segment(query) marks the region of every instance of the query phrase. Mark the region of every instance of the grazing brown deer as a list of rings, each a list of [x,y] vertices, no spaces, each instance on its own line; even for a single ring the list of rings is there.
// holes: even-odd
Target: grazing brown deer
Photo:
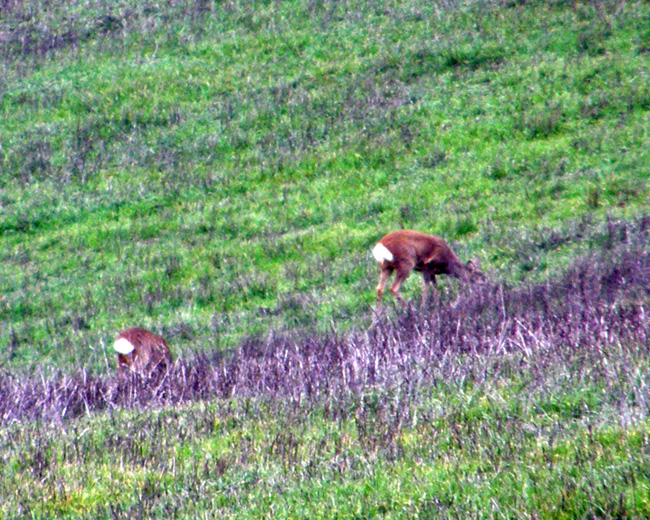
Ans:
[[[172,364],[170,350],[165,340],[161,337],[157,336],[146,330],[138,328],[130,328],[125,330],[118,335],[113,347],[118,354],[118,374],[124,375],[130,372],[149,376],[164,373]]]
[[[463,264],[444,241],[438,237],[411,230],[400,230],[389,233],[380,240],[372,250],[372,254],[379,264],[381,271],[380,278],[377,288],[377,302],[380,309],[385,286],[393,271],[396,271],[396,277],[389,291],[406,307],[406,303],[399,293],[399,288],[412,270],[419,271],[423,273],[424,283],[421,306],[425,306],[429,284],[436,286],[436,275],[445,274],[453,276],[462,280],[467,283],[476,283],[483,279],[483,275],[478,271],[480,267],[476,261]]]

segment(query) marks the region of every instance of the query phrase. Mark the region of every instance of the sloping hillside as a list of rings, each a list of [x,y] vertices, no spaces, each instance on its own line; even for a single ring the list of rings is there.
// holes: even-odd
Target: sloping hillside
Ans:
[[[650,217],[631,223],[612,222],[601,249],[571,266],[561,278],[549,283],[517,286],[485,284],[451,302],[443,301],[431,313],[405,313],[397,320],[381,320],[365,333],[285,334],[247,343],[232,357],[211,359],[203,355],[179,361],[161,382],[78,373],[29,378],[0,373],[0,517],[145,518],[456,518],[647,518],[650,514],[648,458],[650,451],[650,315],[647,307],[650,296]]]
[[[478,256],[494,280],[543,280],[557,275],[571,258],[596,246],[592,229],[608,216],[631,218],[648,205],[648,122],[650,105],[648,7],[646,2],[391,1],[311,2],[300,1],[150,2],[17,1],[5,3],[0,21],[2,124],[0,128],[0,306],[0,347],[6,368],[32,371],[38,366],[105,368],[103,347],[124,326],[143,325],[167,336],[175,352],[235,347],[241,338],[279,331],[343,329],[369,324],[377,273],[368,250],[388,230],[408,226],[445,237],[462,257]],[[409,298],[419,291],[419,281],[409,280],[404,293]]]
[[[0,518],[328,519],[391,518],[650,518],[649,253],[650,3],[641,1],[414,0],[68,1],[0,1]],[[388,301],[385,315],[372,323],[377,271],[369,251],[382,234],[404,226],[443,236],[463,260],[478,256],[487,274],[486,284],[465,289],[441,276],[438,304],[422,311],[403,311]],[[136,324],[166,336],[178,361],[160,382],[116,378],[110,344],[119,330]],[[407,299],[417,299],[421,283],[414,275],[401,291]]]

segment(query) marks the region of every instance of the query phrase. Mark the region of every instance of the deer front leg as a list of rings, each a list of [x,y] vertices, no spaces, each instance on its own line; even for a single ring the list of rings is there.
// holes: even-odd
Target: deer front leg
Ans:
[[[427,302],[428,289],[431,284],[433,288],[434,299],[437,295],[437,284],[435,275],[425,270],[423,273],[423,282],[424,280],[423,288],[421,304],[421,308],[424,308]]]

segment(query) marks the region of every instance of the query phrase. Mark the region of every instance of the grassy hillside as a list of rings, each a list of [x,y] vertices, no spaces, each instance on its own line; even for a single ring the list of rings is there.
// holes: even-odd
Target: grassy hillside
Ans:
[[[388,1],[366,2],[245,1],[239,2],[42,2],[12,1],[0,20],[0,55],[2,59],[0,147],[0,264],[1,346],[5,368],[33,370],[37,366],[105,368],[103,348],[123,326],[141,325],[165,334],[176,352],[235,346],[241,337],[279,330],[344,328],[368,324],[377,272],[368,252],[373,243],[389,230],[405,226],[444,236],[464,259],[476,255],[493,276],[512,281],[554,277],[571,257],[594,246],[589,229],[609,215],[631,217],[648,205],[650,88],[648,6],[646,2]],[[407,283],[406,296],[419,292],[419,280]]]
[[[0,4],[0,495],[0,518],[649,518],[650,378],[649,250],[650,4],[642,1],[374,0],[111,1],[105,2],[14,0]],[[386,316],[370,327],[378,273],[369,249],[384,233],[402,226],[444,236],[462,258],[479,257],[489,278],[485,285],[460,292],[455,281],[442,280],[439,304],[423,312],[403,312],[389,304]],[[121,328],[139,325],[163,334],[180,360],[160,384],[115,379],[110,343]],[[406,298],[418,298],[421,283],[414,275],[402,290]]]
[[[513,288],[486,284],[452,304],[446,301],[430,313],[411,313],[358,334],[280,335],[246,346],[232,359],[180,361],[160,384],[78,373],[73,376],[26,379],[0,373],[0,518],[322,518],[647,518],[650,514],[650,386],[650,320],[646,309],[650,293],[650,218],[619,228],[630,240],[604,249],[577,263],[557,282]]]

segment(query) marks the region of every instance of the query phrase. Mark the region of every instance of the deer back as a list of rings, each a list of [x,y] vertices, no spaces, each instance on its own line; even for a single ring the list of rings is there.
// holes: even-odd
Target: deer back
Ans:
[[[122,372],[127,371],[131,371],[139,373],[150,373],[156,370],[166,370],[171,363],[171,357],[170,350],[164,338],[157,336],[146,330],[138,328],[132,328],[124,331],[117,336],[115,344],[118,351],[118,370]],[[128,347],[131,345],[132,349]]]
[[[385,246],[393,255],[396,262],[405,262],[414,263],[416,267],[422,267],[428,264],[437,264],[443,266],[449,263],[460,262],[446,243],[438,237],[411,230],[398,230],[390,233],[383,237],[379,242]]]

